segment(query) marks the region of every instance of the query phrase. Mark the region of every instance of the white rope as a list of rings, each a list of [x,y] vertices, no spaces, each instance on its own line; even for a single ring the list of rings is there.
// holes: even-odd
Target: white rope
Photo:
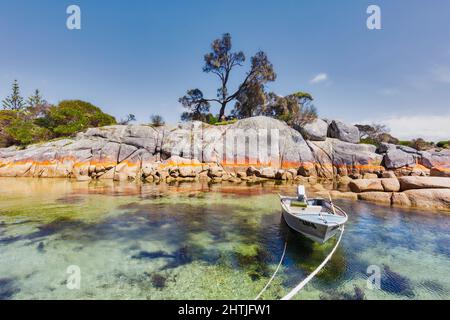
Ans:
[[[257,296],[254,300],[258,300],[260,297],[266,290],[275,277],[281,266],[284,259],[284,258],[286,251],[287,246],[287,242],[285,242],[283,253],[280,261],[275,271],[270,279],[266,285],[262,290]]]
[[[327,263],[331,258],[335,252],[338,247],[343,235],[344,231],[344,227],[343,225],[342,230],[340,236],[335,246],[328,256],[325,259],[311,274],[295,287],[294,289],[281,299],[282,300],[289,300],[293,298],[302,288],[312,280],[317,273],[321,271],[321,270]]]

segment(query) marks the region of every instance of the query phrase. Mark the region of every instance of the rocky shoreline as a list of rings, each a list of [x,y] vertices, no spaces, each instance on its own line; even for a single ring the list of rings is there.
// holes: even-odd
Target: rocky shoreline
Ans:
[[[408,147],[383,143],[378,149],[374,145],[360,144],[358,128],[335,120],[317,120],[296,130],[277,120],[265,117],[253,117],[224,126],[213,126],[198,122],[189,122],[173,126],[154,127],[141,125],[121,125],[89,129],[72,139],[64,139],[29,146],[24,149],[13,147],[0,149],[0,177],[71,178],[81,181],[101,180],[158,182],[193,181],[248,183],[266,180],[275,180],[314,184],[318,181],[328,181],[336,185],[336,190],[330,192],[333,197],[343,197],[394,205],[443,210],[450,210],[450,150],[418,151]]]
[[[450,210],[450,178],[434,177],[405,176],[397,178],[360,179],[356,180],[340,179],[337,186],[337,190],[326,191],[321,189],[320,185],[315,188],[318,189],[316,193],[324,197],[340,198],[373,202],[398,207],[409,207],[430,210]]]

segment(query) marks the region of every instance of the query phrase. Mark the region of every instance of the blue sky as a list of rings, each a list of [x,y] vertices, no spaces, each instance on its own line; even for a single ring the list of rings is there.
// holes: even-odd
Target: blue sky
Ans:
[[[182,109],[177,100],[187,89],[198,87],[210,96],[216,95],[217,81],[214,76],[202,72],[203,58],[212,40],[227,32],[232,34],[235,49],[244,51],[248,58],[259,50],[265,50],[274,66],[279,78],[267,88],[282,95],[301,90],[312,93],[321,117],[336,118],[350,122],[384,122],[390,126],[393,134],[405,139],[420,135],[433,140],[450,138],[450,1],[442,0],[429,1],[413,0],[382,1],[378,0],[319,1],[209,0],[131,0],[127,1],[95,0],[0,0],[0,98],[9,94],[12,79],[19,79],[23,95],[29,95],[35,87],[41,90],[49,102],[56,103],[63,99],[82,99],[92,102],[118,118],[134,112],[140,122],[146,122],[151,114],[160,114],[169,122],[177,122]],[[368,30],[366,26],[366,10],[369,4],[380,5],[382,15],[382,30]],[[82,29],[70,31],[66,27],[66,8],[72,4],[80,5],[82,15]],[[248,68],[248,64],[233,75],[232,86],[236,86]]]

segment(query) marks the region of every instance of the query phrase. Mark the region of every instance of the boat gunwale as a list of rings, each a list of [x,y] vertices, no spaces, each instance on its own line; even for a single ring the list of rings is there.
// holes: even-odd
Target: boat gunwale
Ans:
[[[322,198],[313,198],[308,200],[320,200],[330,204],[331,208],[330,207],[331,213],[328,214],[330,215],[334,215],[339,216],[344,218],[344,220],[343,221],[339,223],[335,222],[329,223],[323,223],[319,222],[321,225],[329,227],[338,226],[344,225],[348,220],[348,214],[341,208],[333,204],[332,201]],[[297,200],[297,198],[293,197],[279,195],[281,201],[281,205],[284,211],[295,218],[304,220],[306,220],[301,218],[301,214],[297,215],[292,213],[284,202],[284,200]],[[319,214],[315,214],[311,213],[313,214],[304,214],[307,215],[317,215]],[[334,208],[334,213],[332,213],[333,211],[333,206]],[[341,214],[336,214],[339,212]]]

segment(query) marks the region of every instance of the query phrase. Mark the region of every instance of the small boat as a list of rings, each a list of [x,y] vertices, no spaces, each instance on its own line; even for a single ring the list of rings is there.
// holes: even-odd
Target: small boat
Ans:
[[[313,199],[308,199],[305,191],[305,187],[300,185],[297,190],[297,197],[292,197],[280,196],[282,211],[284,219],[290,228],[302,234],[312,240],[320,243],[324,243],[339,232],[347,221],[348,217],[345,211],[334,205],[332,201],[319,198]]]

